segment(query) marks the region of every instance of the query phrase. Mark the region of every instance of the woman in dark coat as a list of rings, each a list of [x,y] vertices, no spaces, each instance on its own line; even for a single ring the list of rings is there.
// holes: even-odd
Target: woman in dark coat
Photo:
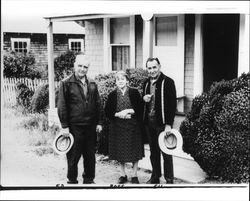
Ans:
[[[116,75],[116,82],[117,88],[109,94],[105,109],[106,116],[110,119],[109,148],[109,158],[112,160],[116,160],[120,162],[121,166],[121,176],[118,181],[119,185],[128,181],[127,176],[125,170],[125,163],[129,162],[133,162],[133,175],[131,181],[133,183],[140,183],[137,176],[138,162],[144,155],[144,150],[142,138],[141,127],[142,110],[143,102],[138,90],[128,87],[128,77],[125,72],[119,71]]]

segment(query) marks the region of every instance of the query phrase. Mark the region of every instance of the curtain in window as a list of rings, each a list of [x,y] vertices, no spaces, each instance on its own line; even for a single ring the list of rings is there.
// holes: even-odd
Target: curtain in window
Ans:
[[[113,46],[112,49],[112,70],[117,71],[121,70],[125,70],[125,69],[129,68],[129,62],[130,64],[129,57],[129,46]]]

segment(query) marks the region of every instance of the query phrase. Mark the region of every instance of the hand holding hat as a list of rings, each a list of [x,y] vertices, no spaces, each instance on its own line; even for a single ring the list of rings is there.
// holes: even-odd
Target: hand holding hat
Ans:
[[[60,133],[56,136],[53,142],[53,148],[56,153],[61,154],[65,154],[70,150],[73,145],[74,141],[74,138],[72,134],[67,131],[69,130],[67,127],[66,129],[62,129]]]
[[[167,133],[169,133],[171,130],[171,126],[167,124],[165,126],[165,130],[163,130]]]
[[[174,155],[182,151],[183,140],[181,134],[175,129],[171,129],[171,130],[166,132],[164,129],[164,131],[160,133],[158,140],[159,146],[162,152],[163,152],[169,155]]]
[[[64,137],[69,137],[69,128],[62,128],[61,132]]]

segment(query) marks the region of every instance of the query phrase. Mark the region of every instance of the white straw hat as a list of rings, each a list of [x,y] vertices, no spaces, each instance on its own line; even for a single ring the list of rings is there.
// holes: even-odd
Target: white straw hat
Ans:
[[[68,133],[68,136],[64,136],[64,133],[59,133],[55,138],[53,142],[53,148],[55,152],[61,155],[61,154],[65,154],[70,150],[73,145],[74,142],[74,138],[72,134],[70,133]]]
[[[162,152],[163,152],[169,155],[174,155],[177,153],[178,153],[182,152],[183,140],[181,135],[178,130],[174,129],[171,129],[171,131],[167,133],[164,131],[160,133],[158,140],[159,146]]]

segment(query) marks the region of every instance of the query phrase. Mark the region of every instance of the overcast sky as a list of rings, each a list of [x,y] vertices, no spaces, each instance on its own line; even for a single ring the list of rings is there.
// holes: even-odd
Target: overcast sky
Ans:
[[[2,4],[1,8],[2,12],[2,17],[11,17],[42,16],[51,16],[76,14],[93,13],[125,13],[148,12],[159,12],[179,11],[183,10],[192,12],[193,11],[197,11],[205,12],[211,8],[215,8],[218,7],[218,12],[222,12],[225,7],[224,12],[235,9],[239,11],[240,10],[243,12],[248,12],[249,6],[249,2],[229,1],[230,2],[222,1],[206,1],[182,1],[184,2],[176,1],[157,1],[159,2],[151,1],[94,1],[72,0],[2,0]],[[245,5],[248,3],[248,6]]]
[[[38,32],[43,31],[37,26],[44,27],[43,33],[46,29],[46,22],[43,17],[55,16],[72,15],[94,13],[127,13],[131,14],[152,13],[212,13],[210,12],[221,13],[225,12],[234,13],[249,13],[249,2],[247,1],[206,1],[95,1],[73,0],[1,0],[1,26],[4,31],[25,30],[34,29],[35,27]]]

